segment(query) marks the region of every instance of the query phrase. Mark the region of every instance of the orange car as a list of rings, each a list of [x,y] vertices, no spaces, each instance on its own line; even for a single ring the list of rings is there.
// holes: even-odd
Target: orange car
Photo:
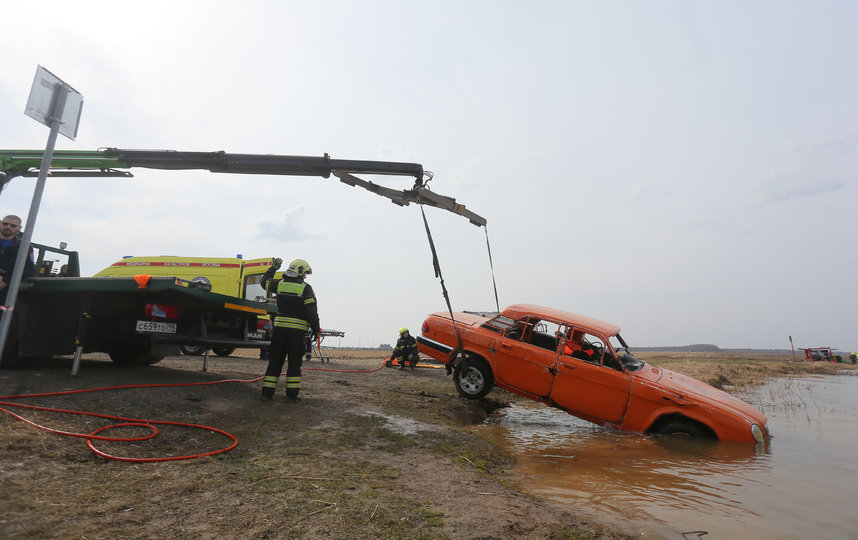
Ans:
[[[470,313],[454,313],[455,329],[449,313],[440,312],[429,315],[422,325],[422,335],[417,339],[420,352],[445,363],[459,393],[466,398],[476,399],[485,396],[494,385],[514,393],[561,409],[573,415],[597,424],[630,431],[758,443],[768,442],[767,419],[758,409],[727,393],[682,374],[650,365],[634,357],[619,334],[619,327],[603,321],[555,309],[533,305],[512,305],[498,315],[488,317]],[[464,355],[453,355],[461,339]]]

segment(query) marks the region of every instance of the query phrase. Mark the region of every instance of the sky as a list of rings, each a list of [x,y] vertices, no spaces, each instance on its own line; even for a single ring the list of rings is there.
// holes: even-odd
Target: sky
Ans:
[[[440,209],[425,209],[453,310],[496,310],[493,279],[501,306],[532,302],[617,323],[631,347],[712,343],[724,348],[787,348],[827,346],[858,351],[856,231],[858,224],[858,4],[848,1],[582,1],[396,0],[66,2],[5,0],[0,45],[0,149],[44,149],[50,130],[23,113],[37,67],[42,65],[84,95],[77,139],[57,138],[57,150],[93,150],[106,147],[319,156],[420,163],[435,175],[429,186],[489,220],[485,229]],[[403,207],[332,178],[240,175],[133,169],[134,179],[49,179],[32,229],[34,241],[79,250],[83,275],[91,275],[126,255],[163,255],[303,258],[310,262],[323,328],[343,330],[329,345],[370,347],[394,343],[403,325],[417,332],[426,314],[447,310],[418,206]],[[0,195],[0,213],[28,216],[36,181],[17,177]],[[397,189],[411,188],[412,179],[364,177]]]

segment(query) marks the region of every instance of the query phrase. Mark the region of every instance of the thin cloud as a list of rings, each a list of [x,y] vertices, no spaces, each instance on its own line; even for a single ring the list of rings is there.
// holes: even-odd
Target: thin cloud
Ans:
[[[793,174],[782,174],[774,177],[763,186],[758,193],[758,200],[764,203],[778,203],[796,199],[811,197],[840,190],[845,186],[845,182],[834,178],[823,178]]]
[[[305,226],[305,207],[297,206],[288,209],[277,215],[264,217],[250,225],[250,236],[255,239],[280,242],[279,243],[303,241],[320,236],[308,231]]]

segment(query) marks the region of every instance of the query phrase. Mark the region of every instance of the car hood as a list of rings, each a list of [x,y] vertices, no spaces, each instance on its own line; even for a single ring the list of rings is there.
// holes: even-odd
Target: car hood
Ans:
[[[666,393],[665,399],[669,399],[681,405],[689,405],[695,402],[700,404],[730,409],[736,413],[762,426],[766,424],[766,417],[759,409],[732,395],[691,377],[666,369],[646,364],[644,368],[634,375],[640,378],[645,379],[655,386],[661,387]]]

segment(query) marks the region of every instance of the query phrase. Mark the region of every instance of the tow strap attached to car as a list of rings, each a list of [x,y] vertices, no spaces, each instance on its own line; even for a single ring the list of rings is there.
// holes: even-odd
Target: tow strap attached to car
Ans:
[[[436,278],[439,278],[442,290],[454,330],[456,334],[457,346],[450,354],[450,365],[460,354],[464,354],[464,347],[455,320],[448,292],[445,285],[438,258],[437,253],[422,203],[420,203],[421,212],[433,260],[433,266]],[[486,238],[495,296],[496,304],[499,312],[499,304],[489,241],[486,226]]]

